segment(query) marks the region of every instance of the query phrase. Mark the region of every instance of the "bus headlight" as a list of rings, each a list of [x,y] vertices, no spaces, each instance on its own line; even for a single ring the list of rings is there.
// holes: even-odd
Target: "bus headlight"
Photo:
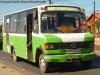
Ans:
[[[46,50],[50,49],[54,49],[55,48],[53,44],[45,44],[45,48]]]

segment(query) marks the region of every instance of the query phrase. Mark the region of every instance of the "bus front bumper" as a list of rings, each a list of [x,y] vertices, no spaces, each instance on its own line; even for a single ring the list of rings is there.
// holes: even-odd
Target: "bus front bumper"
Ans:
[[[72,54],[58,55],[44,55],[44,60],[47,62],[71,62],[84,61],[93,60],[96,56],[96,54],[92,52],[93,53],[89,53],[79,54]]]

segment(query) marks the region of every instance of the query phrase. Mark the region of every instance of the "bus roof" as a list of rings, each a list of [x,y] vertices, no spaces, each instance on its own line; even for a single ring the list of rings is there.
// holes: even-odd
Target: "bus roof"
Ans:
[[[63,4],[48,4],[46,5],[40,5],[30,8],[22,10],[15,12],[7,14],[5,16],[18,13],[29,10],[40,7],[53,6],[71,6],[80,8],[85,9],[83,7],[71,5]]]

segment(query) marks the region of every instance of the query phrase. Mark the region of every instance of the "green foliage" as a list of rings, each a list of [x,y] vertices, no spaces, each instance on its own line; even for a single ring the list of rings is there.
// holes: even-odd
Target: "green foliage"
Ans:
[[[94,25],[97,30],[99,31],[100,25],[100,20],[99,19],[95,21],[93,25]]]
[[[97,27],[98,30],[100,27],[100,20],[96,20],[95,22],[95,26]]]

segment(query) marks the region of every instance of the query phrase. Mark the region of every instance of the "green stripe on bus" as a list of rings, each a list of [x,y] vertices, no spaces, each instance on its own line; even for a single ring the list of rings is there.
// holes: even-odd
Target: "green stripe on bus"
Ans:
[[[84,35],[84,42],[93,41],[94,41],[94,37],[93,34],[87,33],[85,34]]]

